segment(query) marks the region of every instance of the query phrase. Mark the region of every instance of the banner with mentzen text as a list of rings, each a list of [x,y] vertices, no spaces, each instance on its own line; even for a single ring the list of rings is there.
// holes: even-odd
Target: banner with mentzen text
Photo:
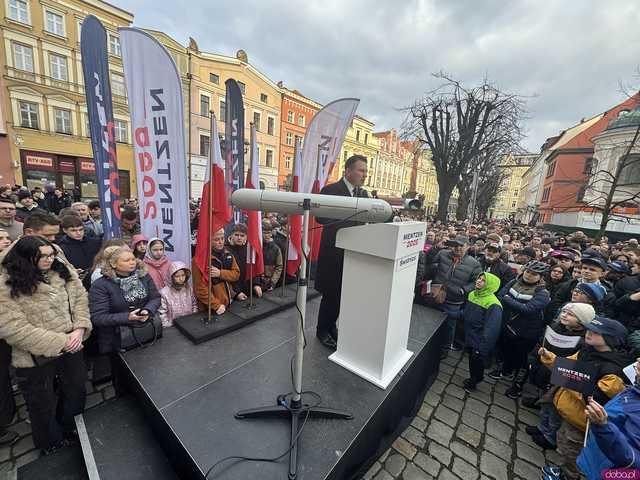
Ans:
[[[105,240],[121,237],[120,213],[120,195],[111,90],[110,86],[107,47],[107,36],[105,28],[95,16],[89,15],[82,21],[81,40],[81,53],[90,133],[95,167],[98,195],[102,216],[102,221]]]
[[[315,182],[320,190],[324,186],[336,162],[342,146],[347,130],[351,124],[360,99],[350,98],[343,98],[329,103],[314,115],[305,133],[304,142],[301,157],[301,164],[302,180],[300,184],[300,192],[310,193]]]
[[[148,238],[158,237],[164,241],[166,254],[171,259],[191,264],[187,161],[185,151],[183,101],[180,77],[175,64],[167,51],[154,37],[141,30],[133,28],[119,28],[125,77],[131,114],[140,216],[142,234]]]

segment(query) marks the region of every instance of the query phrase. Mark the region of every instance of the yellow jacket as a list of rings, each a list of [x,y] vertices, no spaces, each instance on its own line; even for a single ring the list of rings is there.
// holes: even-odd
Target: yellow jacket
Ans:
[[[583,431],[586,429],[586,416],[584,412],[586,407],[582,394],[573,390],[560,387],[554,395],[554,405],[562,418]],[[606,374],[597,380],[597,386],[607,397],[612,398],[623,390],[625,387],[623,380],[615,374]],[[551,352],[548,352],[551,358],[540,357],[541,362],[550,369],[553,365],[557,356]],[[577,360],[578,352],[566,358],[573,360]]]

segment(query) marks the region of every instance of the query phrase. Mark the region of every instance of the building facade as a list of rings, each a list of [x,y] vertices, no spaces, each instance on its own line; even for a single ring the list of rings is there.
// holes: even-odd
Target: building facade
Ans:
[[[278,189],[283,190],[290,190],[292,186],[291,182],[291,178],[295,153],[295,148],[297,141],[302,146],[306,129],[314,115],[322,108],[322,105],[306,97],[296,90],[290,90],[285,87],[282,82],[278,82],[282,98],[280,121],[280,144],[278,162]]]
[[[368,174],[365,186],[369,192],[372,188],[373,184],[372,178],[376,160],[379,154],[378,143],[373,133],[374,124],[363,117],[355,115],[351,125],[348,129],[339,155],[328,182],[335,182],[343,176],[345,163],[348,158],[353,155],[361,155],[368,159]]]
[[[97,186],[89,130],[80,52],[80,32],[83,19],[90,14],[95,15],[107,29],[109,60],[121,195],[126,198],[135,196],[135,168],[119,39],[116,28],[130,25],[133,20],[132,14],[100,0],[78,0],[37,2],[33,0],[6,0],[1,3],[0,23],[2,32],[0,51],[4,67],[3,76],[3,110],[10,153],[6,160],[10,166],[3,165],[2,176],[31,188],[53,184],[78,194],[85,199],[97,198]]]
[[[608,125],[620,115],[632,111],[637,104],[639,96],[635,95],[624,102],[565,131],[550,149],[550,154],[545,157],[545,166],[546,170],[542,184],[542,195],[539,208],[540,220],[544,224],[575,227],[576,220],[580,217],[579,212],[590,213],[592,209],[587,206],[587,187],[596,162],[594,155],[594,138],[600,138],[606,144],[605,138],[610,138],[611,133],[599,137],[607,129]]]
[[[189,43],[186,47],[161,31],[147,30],[165,46],[175,61],[182,79],[183,87],[185,125],[187,142],[187,161],[189,169],[191,198],[200,198],[210,149],[211,124],[210,111],[216,116],[218,132],[220,141],[224,140],[225,130],[226,98],[226,80],[233,79],[238,82],[243,96],[245,120],[244,130],[245,176],[250,163],[250,152],[249,145],[251,123],[256,124],[261,187],[272,189],[278,189],[278,171],[280,154],[281,108],[282,96],[279,87],[251,64],[245,51],[239,49],[233,57],[201,51],[193,38],[189,38]]]
[[[518,204],[520,200],[520,195],[524,185],[523,177],[538,155],[532,154],[516,155],[512,154],[504,157],[501,162],[500,169],[504,172],[505,176],[502,189],[495,203],[494,207],[490,209],[491,214],[490,217],[498,219],[515,218],[518,211]]]
[[[555,224],[569,224],[578,228],[599,230],[602,214],[598,211],[598,207],[604,207],[605,197],[612,188],[612,175],[617,174],[619,162],[628,154],[625,166],[618,177],[618,187],[614,192],[612,201],[620,203],[612,209],[613,215],[607,226],[607,231],[624,233],[636,235],[640,233],[640,215],[638,198],[640,194],[640,142],[633,143],[640,124],[640,102],[631,110],[624,108],[619,111],[616,117],[610,120],[605,130],[591,139],[594,144],[594,155],[584,168],[589,170],[588,179],[582,190],[583,199],[586,206],[579,211],[555,214],[553,220]]]
[[[409,152],[402,146],[396,129],[392,129],[387,131],[373,133],[374,137],[377,138],[379,146],[379,154],[374,166],[374,170],[372,176],[371,188],[377,191],[378,195],[384,197],[399,197],[404,193],[409,190],[411,174],[409,173],[407,178],[407,170],[412,168],[413,158],[413,154]]]

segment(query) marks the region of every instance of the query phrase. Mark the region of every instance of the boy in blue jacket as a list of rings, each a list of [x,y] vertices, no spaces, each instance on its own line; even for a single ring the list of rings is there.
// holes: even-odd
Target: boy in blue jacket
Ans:
[[[587,445],[582,451],[577,460],[577,464],[584,475],[590,480],[602,479],[602,470],[613,468],[621,468],[640,469],[640,357],[635,364],[636,377],[634,385],[628,387],[610,401],[603,407],[591,397],[584,411],[590,422],[590,431],[588,436]]]
[[[493,274],[486,272],[479,275],[475,283],[475,290],[468,295],[468,301],[464,309],[465,344],[469,351],[469,364],[470,378],[463,381],[464,389],[468,392],[474,391],[478,383],[483,380],[485,366],[492,354],[500,334],[502,322],[502,307],[495,294],[500,286],[500,278]]]

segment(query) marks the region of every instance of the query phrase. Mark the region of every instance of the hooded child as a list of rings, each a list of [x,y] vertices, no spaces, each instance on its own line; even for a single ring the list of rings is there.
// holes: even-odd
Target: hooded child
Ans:
[[[191,276],[191,272],[187,265],[179,261],[175,261],[170,264],[165,287],[160,290],[161,300],[161,305],[158,311],[163,327],[171,327],[175,318],[191,314],[198,310],[197,303],[190,280]]]
[[[466,391],[470,392],[475,390],[478,383],[483,380],[485,367],[488,363],[500,334],[502,326],[502,306],[495,294],[500,287],[500,278],[492,273],[486,272],[478,276],[475,285],[475,290],[469,293],[468,300],[464,310],[465,330],[465,343],[470,352],[468,356],[470,377],[464,381],[464,387]]]
[[[154,283],[159,291],[166,286],[166,281],[170,265],[171,262],[165,254],[165,244],[160,238],[154,237],[149,240],[146,253],[143,261],[146,264],[148,273],[154,282]]]

